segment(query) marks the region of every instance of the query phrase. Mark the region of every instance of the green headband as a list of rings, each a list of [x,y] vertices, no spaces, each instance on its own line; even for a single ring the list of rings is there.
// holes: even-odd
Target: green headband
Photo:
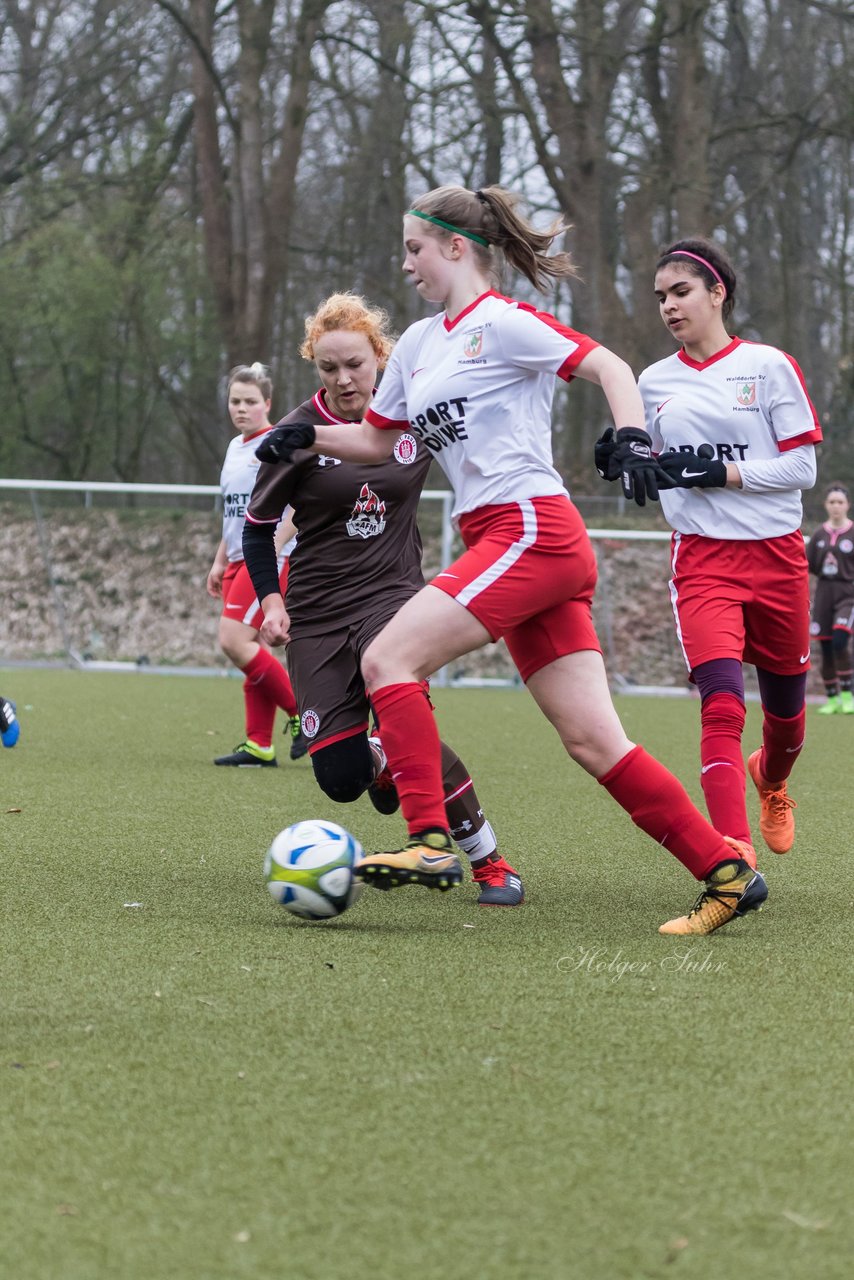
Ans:
[[[489,242],[483,237],[475,233],[468,231],[428,214],[414,209],[408,210],[408,215],[415,216],[432,223],[450,232],[461,235],[479,244],[484,247],[489,247]]]

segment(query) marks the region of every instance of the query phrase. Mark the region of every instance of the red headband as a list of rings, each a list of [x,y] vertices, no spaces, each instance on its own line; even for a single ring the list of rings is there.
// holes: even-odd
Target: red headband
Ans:
[[[700,263],[712,274],[715,279],[724,289],[724,296],[726,297],[728,293],[727,288],[720,274],[711,263],[704,258],[690,251],[679,249],[674,249],[666,256],[686,256],[695,260]]]

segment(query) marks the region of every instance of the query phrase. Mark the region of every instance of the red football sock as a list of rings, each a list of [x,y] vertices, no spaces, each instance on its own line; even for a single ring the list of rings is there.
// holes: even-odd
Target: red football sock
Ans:
[[[742,737],[745,721],[745,705],[731,693],[717,693],[711,695],[703,702],[701,714],[701,783],[711,823],[716,830],[744,842],[752,843],[745,798],[746,773],[742,751]]]
[[[417,681],[390,685],[371,692],[371,701],[378,724],[383,747],[401,803],[401,810],[411,835],[431,828],[447,831],[448,827],[445,809],[440,742],[432,710],[424,686]]]
[[[716,865],[734,859],[734,853],[694,806],[681,784],[668,770],[638,745],[634,747],[598,781],[629,814],[633,822],[676,857],[697,880],[704,880]]]
[[[296,713],[296,702],[289,677],[279,661],[266,649],[260,648],[254,658],[242,669],[246,678],[243,685],[245,705],[247,739],[262,747],[271,747],[277,707],[283,709],[289,717]]]
[[[805,707],[794,718],[782,719],[771,714],[767,709],[763,708],[763,747],[759,762],[761,775],[768,782],[779,783],[788,778],[804,744],[806,717]]]

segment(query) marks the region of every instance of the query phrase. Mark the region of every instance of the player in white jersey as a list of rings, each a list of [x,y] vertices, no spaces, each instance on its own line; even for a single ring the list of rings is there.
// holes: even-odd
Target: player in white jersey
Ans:
[[[259,635],[263,617],[243,558],[242,539],[245,514],[259,466],[255,451],[263,435],[271,429],[269,418],[273,385],[263,364],[236,366],[229,374],[227,387],[228,411],[238,435],[228,446],[220,477],[223,505],[222,537],[206,581],[207,594],[224,601],[217,638],[224,653],[244,675],[245,739],[231,753],[215,758],[216,765],[242,767],[273,767],[277,764],[272,739],[277,708],[285,711],[291,736],[290,758],[300,758],[308,749],[300,730],[295,697],[287,672]],[[295,529],[287,514],[276,534],[283,591],[287,574],[287,557],[294,540]]]
[[[517,197],[495,186],[477,192],[446,186],[421,197],[404,217],[404,271],[424,299],[440,304],[444,311],[409,328],[399,342],[374,401],[360,425],[347,428],[301,423],[273,430],[259,449],[263,459],[285,461],[301,448],[350,461],[380,461],[405,437],[414,433],[440,462],[456,490],[455,514],[467,550],[401,607],[363,654],[362,670],[383,730],[383,742],[411,838],[403,850],[367,856],[358,867],[363,877],[381,889],[414,882],[445,890],[460,881],[460,867],[450,843],[443,805],[438,736],[420,681],[439,667],[502,636],[530,691],[574,758],[627,810],[633,821],[706,883],[693,912],[661,926],[662,932],[704,934],[761,905],[768,893],[748,847],[722,837],[694,807],[678,780],[626,736],[613,705],[590,610],[597,568],[587,532],[551,461],[550,410],[555,376],[583,378],[602,386],[615,426],[639,431],[644,407],[627,363],[589,337],[494,291],[502,257],[539,289],[575,271],[568,254],[546,254],[563,223],[538,232],[519,212]],[[630,451],[622,466],[653,484],[654,465],[647,454]]]
[[[746,776],[741,744],[745,720],[743,661],[756,666],[763,712],[762,746],[751,754],[746,765],[760,796],[760,831],[771,850],[785,854],[794,841],[793,802],[787,792],[787,780],[804,742],[806,681],[810,655],[808,573],[802,533],[802,490],[815,484],[815,447],[822,433],[797,363],[785,353],[767,344],[743,342],[726,329],[735,301],[736,275],[724,252],[710,240],[692,238],[676,241],[660,258],[655,269],[654,288],[663,321],[680,345],[679,352],[646,368],[639,379],[652,449],[673,490],[659,483],[661,507],[673,528],[670,594],[679,639],[691,677],[701,695],[701,781],[711,821],[718,829],[745,843],[752,843],[745,796]]]

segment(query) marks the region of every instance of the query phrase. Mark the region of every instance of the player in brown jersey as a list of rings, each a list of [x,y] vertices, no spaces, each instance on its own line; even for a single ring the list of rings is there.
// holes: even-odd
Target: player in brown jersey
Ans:
[[[809,572],[817,577],[812,609],[811,635],[821,643],[821,673],[828,701],[819,709],[819,714],[854,714],[854,695],[852,691],[852,664],[851,641],[854,624],[854,522],[849,517],[849,491],[838,483],[826,489],[824,506],[829,518],[810,536],[807,548]]]
[[[370,706],[360,671],[361,653],[399,608],[423,587],[421,540],[416,521],[418,504],[430,465],[430,453],[412,436],[403,434],[390,458],[373,467],[308,454],[286,465],[262,463],[248,507],[243,542],[244,557],[266,617],[260,632],[270,644],[288,643],[288,665],[298,700],[302,726],[318,785],[333,800],[347,804],[366,792],[379,812],[392,813],[400,806],[377,731],[369,737]],[[322,386],[313,397],[284,418],[284,423],[312,418],[335,425],[360,421],[373,396],[378,369],[383,368],[392,346],[385,315],[354,294],[335,294],[308,318],[301,354],[314,362]],[[442,774],[447,818],[454,840],[468,856],[482,905],[516,906],[525,895],[519,875],[497,852],[494,834],[482,811],[466,767],[450,747],[442,743]],[[276,577],[273,532],[285,506],[292,506],[299,537],[290,558],[286,610]]]

